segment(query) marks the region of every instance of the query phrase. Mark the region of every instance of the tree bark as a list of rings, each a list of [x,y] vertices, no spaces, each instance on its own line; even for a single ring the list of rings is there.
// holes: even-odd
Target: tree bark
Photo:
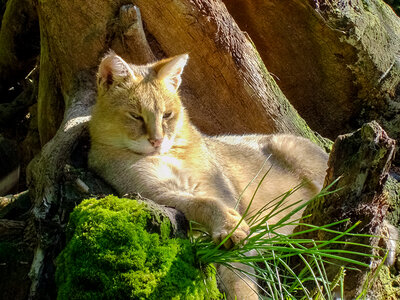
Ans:
[[[359,225],[351,232],[369,235],[361,237],[345,236],[345,241],[367,245],[371,245],[371,248],[349,245],[339,245],[340,249],[367,253],[377,255],[376,249],[387,242],[382,243],[381,238],[385,229],[383,221],[388,209],[387,199],[383,192],[383,188],[388,176],[389,169],[394,156],[396,142],[387,136],[386,132],[374,121],[365,125],[354,133],[339,136],[334,143],[328,164],[327,175],[325,179],[325,188],[337,180],[331,188],[334,192],[309,204],[305,210],[303,216],[312,215],[304,220],[306,223],[320,226],[336,222],[341,220],[348,219],[347,223],[342,223],[337,229],[344,232],[359,221]],[[364,269],[360,271],[346,270],[345,285],[346,299],[355,299],[364,286],[369,271],[374,272],[380,262],[369,257],[365,257],[364,262],[371,266],[370,269]],[[311,238],[317,240],[329,240],[335,236],[327,231],[315,231],[304,235],[304,238]],[[333,279],[340,268],[335,265],[328,265],[327,274]],[[306,230],[308,227],[301,226],[296,230]],[[353,258],[360,260],[361,256]]]
[[[76,68],[84,68],[74,73],[69,69],[74,67],[68,64],[64,70],[60,67],[60,71],[70,75],[62,76],[64,88],[66,89],[65,96],[66,111],[61,125],[52,139],[46,143],[41,152],[29,165],[27,171],[27,178],[33,203],[32,215],[36,225],[37,243],[31,268],[30,275],[32,282],[29,297],[33,299],[45,299],[53,296],[46,293],[50,285],[50,290],[55,290],[53,281],[47,282],[49,277],[54,276],[54,259],[60,250],[60,238],[63,233],[60,221],[67,222],[66,218],[73,207],[69,206],[69,211],[61,208],[63,201],[59,194],[63,189],[60,182],[65,172],[65,166],[70,159],[80,139],[88,141],[87,129],[87,123],[90,118],[91,107],[95,100],[96,89],[95,84],[95,68],[75,65]],[[128,42],[130,38],[136,38],[140,36],[132,32],[132,26],[140,28],[137,23],[142,23],[137,9],[130,5],[121,7],[120,15],[125,23],[118,23],[120,29],[123,28],[124,42]],[[49,93],[40,94],[40,89],[44,88],[42,84],[45,80],[46,88],[52,89],[52,93],[61,86],[50,86],[46,81],[49,76],[48,70],[51,74],[57,68],[47,60],[48,56],[41,55],[41,59],[46,66],[45,70],[41,69],[41,82],[39,86],[39,107],[41,101],[48,105],[55,99],[48,99]],[[152,59],[146,40],[136,40],[136,47],[137,52],[129,55],[131,57],[141,59],[145,58]],[[126,51],[121,42],[115,41],[117,52],[125,57]],[[79,199],[75,199],[74,204],[84,198],[81,194]],[[94,184],[95,192],[101,184]],[[49,3],[43,3],[46,9],[51,9],[46,5]],[[115,40],[121,39],[121,35],[115,37]],[[49,134],[42,126],[42,132]],[[65,8],[71,9],[68,3]],[[53,126],[49,122],[46,126]],[[106,193],[112,193],[111,189]],[[94,66],[98,63],[93,61]],[[65,55],[64,50],[60,51]],[[125,34],[128,30],[130,34]]]
[[[269,74],[251,40],[240,30],[222,2],[205,0],[197,1],[184,0],[177,2],[173,1],[165,2],[136,0],[137,4],[141,9],[147,30],[154,36],[168,56],[188,52],[190,57],[188,66],[183,76],[183,85],[190,90],[190,96],[185,93],[184,102],[188,109],[192,120],[202,131],[210,134],[256,132],[263,133],[288,132],[309,137],[315,139],[308,127],[292,107]],[[158,24],[170,24],[167,28]],[[225,110],[228,105],[230,110]]]
[[[8,0],[6,8],[2,19],[0,35],[0,103],[9,100],[5,97],[7,90],[11,87],[16,86],[17,82],[24,78],[34,66],[36,62],[36,58],[39,53],[39,43],[38,20],[32,0]]]
[[[224,1],[229,11],[242,30],[246,31],[252,39],[268,69],[278,78],[277,83],[291,103],[296,108],[312,129],[332,139],[338,135],[359,128],[363,123],[376,119],[393,138],[400,140],[399,122],[400,76],[399,52],[400,46],[400,20],[383,1],[308,1],[296,0],[288,2],[276,0],[269,1],[257,0],[228,0]]]
[[[142,12],[146,28],[155,39],[167,56],[188,52],[191,58],[184,76],[184,101],[195,124],[206,133],[281,132],[291,132],[317,140],[314,134],[291,106],[267,71],[250,40],[240,31],[222,3],[208,0],[196,1],[183,0],[179,2],[135,1]],[[62,2],[55,7],[51,2],[40,3],[38,8],[41,33],[41,70],[39,84],[39,128],[42,144],[46,143],[54,134],[60,123],[60,117],[53,113],[53,109],[59,110],[61,99],[60,95],[69,95],[71,88],[72,76],[81,70],[97,66],[100,57],[111,44],[106,40],[120,33],[118,25],[108,23],[116,14],[119,2],[96,2],[96,6],[88,3]],[[65,15],[74,16],[63,22],[57,21]],[[66,109],[69,105],[68,97],[64,96]],[[225,110],[228,104],[231,110]],[[75,14],[78,9],[81,14]],[[166,27],[159,24],[169,24]]]
[[[221,1],[201,0],[157,1],[136,0],[135,4],[142,10],[144,26],[138,9],[122,0],[116,1],[35,1],[40,29],[40,72],[38,90],[38,128],[43,151],[29,164],[27,174],[33,206],[31,217],[28,222],[32,234],[36,235],[34,255],[30,273],[32,282],[29,299],[44,299],[54,297],[54,283],[47,283],[54,271],[54,259],[60,250],[64,229],[68,214],[77,202],[95,191],[97,184],[90,185],[85,178],[71,176],[67,165],[80,156],[81,166],[85,167],[85,153],[88,147],[87,124],[96,95],[95,74],[100,58],[111,48],[130,63],[143,64],[167,56],[188,52],[190,56],[189,65],[185,70],[181,95],[194,123],[203,131],[208,134],[257,132],[264,133],[289,132],[307,137],[322,145],[325,141],[312,132],[290,104],[268,72],[248,35],[240,30]],[[343,71],[344,67],[328,72],[328,77],[335,74],[336,70]],[[25,0],[9,0],[10,3],[24,3]],[[352,78],[345,69],[345,79]],[[8,28],[3,22],[2,31]],[[105,188],[104,193],[113,193]],[[18,36],[20,29],[13,32]],[[390,86],[395,80],[389,79]],[[338,90],[330,89],[334,94]]]
[[[25,227],[25,222],[23,221],[8,220],[4,219],[0,219],[0,239],[2,240],[17,236],[21,236]]]

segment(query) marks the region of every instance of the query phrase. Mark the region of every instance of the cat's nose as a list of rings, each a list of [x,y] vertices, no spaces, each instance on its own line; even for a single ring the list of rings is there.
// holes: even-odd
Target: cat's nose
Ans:
[[[157,139],[148,139],[152,146],[156,148],[160,147],[160,146],[162,143],[163,139],[161,138]]]

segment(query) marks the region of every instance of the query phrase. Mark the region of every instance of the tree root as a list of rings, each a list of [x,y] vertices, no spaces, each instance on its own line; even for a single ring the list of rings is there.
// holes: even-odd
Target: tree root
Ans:
[[[0,95],[2,95],[12,86],[25,77],[35,64],[36,58],[39,53],[39,29],[36,11],[33,2],[29,0],[9,0],[2,20],[0,34]],[[5,101],[1,96],[0,103]]]
[[[25,228],[26,223],[23,221],[19,221],[3,219],[0,219],[0,239],[2,240],[6,240],[12,237],[18,236],[22,235]]]
[[[54,136],[42,149],[41,153],[32,160],[27,169],[27,179],[33,203],[32,216],[35,226],[37,237],[37,243],[30,272],[30,277],[32,282],[28,299],[47,299],[48,295],[47,287],[53,285],[47,281],[54,276],[54,259],[60,250],[61,238],[69,213],[77,202],[93,193],[100,194],[104,188],[99,190],[102,184],[95,184],[90,193],[78,193],[79,197],[73,201],[66,201],[67,197],[63,197],[63,191],[66,185],[59,183],[69,177],[68,169],[65,168],[71,160],[71,156],[80,140],[88,140],[87,126],[91,113],[91,108],[95,101],[96,93],[94,69],[81,71],[76,77],[73,90],[65,101],[68,105],[64,114],[64,120]],[[131,4],[121,7],[120,16],[122,21],[120,28],[124,28],[122,36],[124,43],[116,43],[116,51],[123,57],[129,56],[133,61],[151,60],[154,58],[145,38],[141,21],[139,10]],[[86,183],[79,178],[75,178],[74,184],[81,192],[86,190]],[[135,44],[135,53],[128,55],[132,49]],[[112,193],[112,190],[106,188],[108,193]]]

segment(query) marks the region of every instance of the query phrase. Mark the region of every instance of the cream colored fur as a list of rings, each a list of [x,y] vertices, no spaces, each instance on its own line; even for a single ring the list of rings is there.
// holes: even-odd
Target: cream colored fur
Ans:
[[[288,204],[301,199],[308,200],[321,189],[327,165],[327,154],[311,142],[303,138],[284,134],[277,135],[205,136],[192,125],[177,93],[181,78],[181,74],[188,58],[185,54],[144,66],[129,65],[113,53],[109,53],[103,60],[99,68],[98,79],[98,97],[90,124],[90,131],[92,144],[89,156],[89,166],[113,186],[121,194],[137,192],[161,204],[173,207],[183,212],[188,219],[201,223],[208,229],[216,243],[224,239],[237,224],[249,202],[261,177],[267,170],[271,169],[255,198],[251,211],[259,209],[271,200],[303,182],[304,187],[288,198]],[[250,282],[244,283],[228,270],[222,270],[221,275],[230,297],[237,295],[238,299],[258,299],[252,289],[256,287]],[[243,221],[225,245],[228,247],[241,241],[249,234],[249,226]],[[244,193],[236,211],[234,208],[240,195],[246,186],[258,173],[259,175]],[[283,212],[273,218],[277,220],[288,212]],[[159,147],[152,146],[155,140],[161,143]],[[293,229],[287,228],[288,233]]]

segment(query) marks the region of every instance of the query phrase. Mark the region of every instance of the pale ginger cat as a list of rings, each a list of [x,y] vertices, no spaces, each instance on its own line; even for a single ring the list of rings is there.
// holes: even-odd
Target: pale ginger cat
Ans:
[[[188,60],[188,55],[181,55],[143,66],[130,65],[114,53],[110,53],[103,58],[98,71],[98,96],[90,124],[91,148],[89,155],[89,166],[113,186],[121,194],[136,192],[161,204],[173,207],[183,212],[187,218],[203,224],[209,231],[216,243],[225,238],[238,223],[262,175],[272,167],[256,196],[252,205],[252,210],[262,207],[269,201],[301,183],[305,183],[303,187],[288,199],[289,202],[309,199],[321,189],[327,165],[327,154],[315,145],[306,139],[289,135],[256,135],[208,137],[200,133],[190,121],[177,92],[181,79],[182,71]],[[249,299],[259,299],[254,291],[255,287],[251,282],[245,283],[230,271],[223,269],[220,274],[227,290],[228,298]],[[225,245],[237,244],[249,234],[249,226],[243,221]],[[236,211],[234,208],[240,195],[247,185],[259,172],[260,176],[246,189]],[[279,220],[286,212],[274,217]]]

